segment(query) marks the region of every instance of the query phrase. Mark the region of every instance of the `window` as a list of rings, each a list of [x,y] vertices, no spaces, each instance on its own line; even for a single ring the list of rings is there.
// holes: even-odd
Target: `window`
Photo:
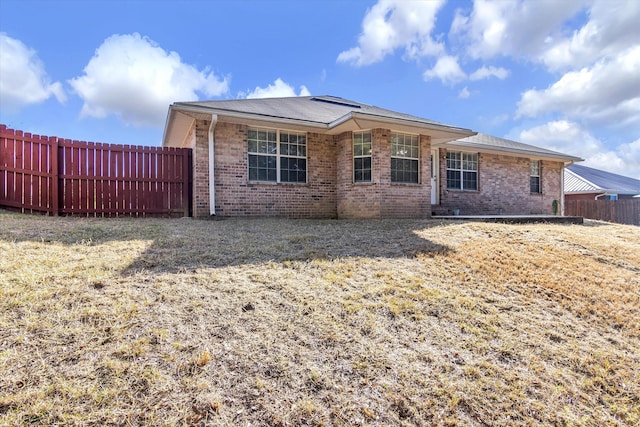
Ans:
[[[393,133],[391,135],[391,181],[398,183],[419,183],[419,149],[418,136],[405,134]]]
[[[354,169],[354,182],[371,182],[372,148],[372,138],[370,132],[353,132],[353,147]]]
[[[306,183],[306,133],[280,131],[271,129],[249,128],[247,139],[248,148],[249,180],[254,181],[289,182]]]
[[[540,161],[532,160],[530,162],[530,193],[541,193],[540,180]]]
[[[457,190],[478,190],[477,178],[478,172],[478,153],[451,152],[447,152],[446,158],[447,178],[447,188]]]

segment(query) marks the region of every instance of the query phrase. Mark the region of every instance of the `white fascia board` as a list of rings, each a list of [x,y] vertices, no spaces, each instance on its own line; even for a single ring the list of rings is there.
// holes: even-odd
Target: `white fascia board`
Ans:
[[[259,114],[249,113],[206,107],[189,106],[181,105],[177,105],[176,108],[186,113],[201,114],[211,117],[212,113],[216,115],[220,118],[224,117],[229,118],[242,119],[247,121],[254,120],[258,121],[297,125],[325,130],[328,129],[328,125],[324,123],[305,120],[286,118]]]
[[[525,157],[537,160],[549,160],[567,162],[583,161],[583,159],[574,156],[558,154],[559,155],[546,154],[531,150],[497,147],[489,146],[481,144],[459,143],[453,141],[440,146],[447,149],[451,148],[462,151],[488,153],[488,154],[507,155],[512,155],[515,157]]]
[[[429,129],[444,132],[448,132],[456,135],[456,138],[461,138],[475,135],[478,133],[468,129],[455,127],[443,124],[427,123],[420,121],[407,119],[387,117],[359,112],[351,112],[348,116],[354,120],[359,119],[390,124],[390,125],[395,124],[415,127],[418,128]],[[338,120],[342,120],[345,116]]]

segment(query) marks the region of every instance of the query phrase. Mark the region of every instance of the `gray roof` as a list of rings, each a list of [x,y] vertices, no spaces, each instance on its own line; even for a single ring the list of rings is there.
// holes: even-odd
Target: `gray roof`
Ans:
[[[596,169],[580,165],[574,164],[567,167],[564,174],[565,182],[565,193],[576,193],[599,192],[615,194],[640,194],[640,180]]]
[[[403,120],[421,124],[441,126],[455,129],[468,130],[465,129],[418,117],[332,96],[301,96],[296,97],[245,99],[221,100],[194,102],[178,102],[173,105],[180,106],[204,107],[209,109],[248,114],[269,118],[296,120],[321,124],[330,126],[352,113],[357,113],[376,117]]]
[[[486,134],[478,133],[478,134],[460,139],[447,144],[449,146],[455,146],[463,148],[476,149],[491,151],[504,151],[529,156],[535,158],[550,158],[567,161],[580,161],[584,160],[578,157],[531,145],[493,136]]]
[[[471,130],[442,123],[333,96],[305,96],[296,97],[221,100],[194,102],[176,102],[170,106],[163,138],[163,146],[185,146],[187,136],[195,119],[209,120],[213,122],[250,123],[256,126],[283,126],[287,129],[298,130],[316,129],[320,132],[332,134],[382,127],[402,132],[417,133],[428,135],[434,144],[441,144],[476,133]]]
[[[281,123],[291,127],[316,128],[322,131],[337,134],[342,132],[377,127],[383,124],[388,128],[400,131],[425,133],[431,137],[433,147],[449,147],[490,152],[496,152],[541,159],[551,159],[565,162],[580,161],[580,158],[537,147],[484,134],[475,135],[474,131],[415,116],[332,96],[306,96],[298,97],[220,100],[192,102],[177,102],[170,106],[163,141],[163,146],[181,146],[194,118],[208,119],[213,115],[219,116],[217,120],[235,120],[250,121],[254,123]]]

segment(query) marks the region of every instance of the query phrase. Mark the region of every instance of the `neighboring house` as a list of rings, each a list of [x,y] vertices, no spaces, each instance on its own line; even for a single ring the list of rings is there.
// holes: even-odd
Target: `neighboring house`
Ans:
[[[627,199],[640,195],[640,180],[580,165],[575,164],[567,167],[564,173],[564,188],[566,200],[587,200],[602,199],[606,200]]]
[[[562,203],[562,174],[565,164],[582,159],[516,142],[477,134],[470,130],[331,96],[310,96],[289,98],[247,99],[176,103],[170,106],[163,139],[163,146],[193,148],[193,216],[269,216],[323,218],[429,218],[433,213],[488,214],[553,214],[553,200]]]

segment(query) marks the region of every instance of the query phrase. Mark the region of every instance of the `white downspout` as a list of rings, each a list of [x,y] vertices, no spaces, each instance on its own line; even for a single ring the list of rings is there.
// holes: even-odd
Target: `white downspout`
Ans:
[[[210,208],[210,216],[216,216],[215,207],[215,161],[214,150],[215,146],[214,133],[218,118],[217,114],[211,114],[211,122],[208,134],[209,150],[209,186]]]
[[[565,185],[564,181],[566,164],[563,162],[561,170],[561,184],[560,193],[560,213],[559,211],[560,216],[564,216],[565,214],[565,196],[564,189]]]

